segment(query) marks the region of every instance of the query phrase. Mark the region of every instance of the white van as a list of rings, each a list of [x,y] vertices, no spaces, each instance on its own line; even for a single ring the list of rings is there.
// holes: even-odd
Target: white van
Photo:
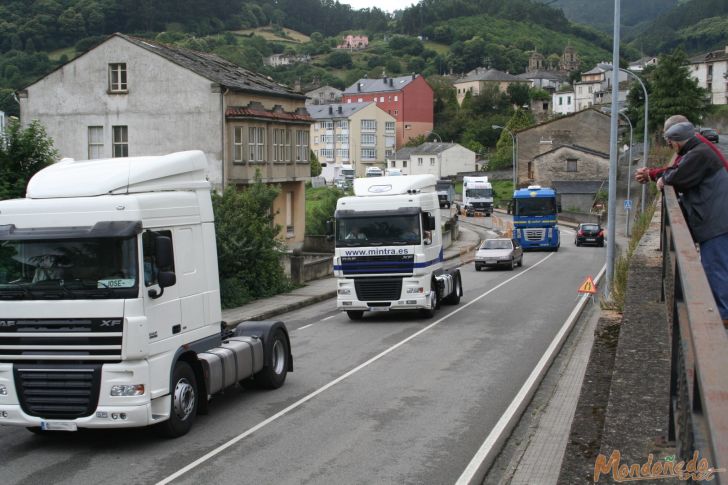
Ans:
[[[366,177],[379,177],[384,175],[382,169],[378,167],[368,167],[366,170]]]

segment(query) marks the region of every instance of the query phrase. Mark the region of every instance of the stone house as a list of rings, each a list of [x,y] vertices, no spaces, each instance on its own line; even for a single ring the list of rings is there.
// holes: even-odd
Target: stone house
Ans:
[[[343,42],[337,46],[337,49],[363,49],[368,47],[369,41],[368,36],[364,35],[352,35],[350,34],[343,37]]]
[[[258,172],[263,182],[277,185],[282,190],[274,203],[275,222],[283,227],[281,238],[293,248],[303,243],[305,228],[305,181],[310,179],[309,134],[311,119],[304,107],[305,97],[259,74],[246,70],[215,55],[162,44],[154,41],[117,33],[19,92],[21,120],[25,125],[35,118],[42,123],[62,156],[77,159],[109,158],[119,156],[156,155],[191,149],[203,150],[208,160],[208,178],[217,189],[230,185],[243,187],[253,182]]]
[[[306,106],[340,103],[342,98],[342,91],[331,86],[325,85],[304,93],[307,98],[305,102]]]
[[[549,186],[552,182],[565,180],[574,181],[593,181],[605,177],[608,169],[610,126],[610,116],[595,109],[586,109],[545,122],[516,132],[517,154],[517,179],[519,187],[535,184]],[[602,159],[606,162],[607,169],[602,164]]]
[[[461,104],[468,92],[473,96],[477,96],[488,86],[496,86],[502,94],[507,91],[508,86],[512,84],[520,84],[531,85],[530,79],[523,79],[513,75],[494,69],[476,68],[463,77],[453,83],[456,93],[458,104]]]

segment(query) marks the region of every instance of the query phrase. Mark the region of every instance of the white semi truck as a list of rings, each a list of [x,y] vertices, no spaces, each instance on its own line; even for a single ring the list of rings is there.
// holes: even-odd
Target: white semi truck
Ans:
[[[493,210],[493,190],[487,176],[463,176],[462,202],[462,206],[458,211],[462,211],[462,215],[471,216],[479,215],[490,216]]]
[[[463,293],[460,271],[456,268],[443,269],[443,244],[438,197],[435,188],[436,178],[432,175],[413,175],[409,176],[389,176],[373,178],[358,178],[354,180],[354,196],[340,198],[337,203],[334,232],[335,246],[334,273],[337,278],[337,308],[346,312],[351,320],[360,320],[366,312],[404,310],[420,310],[425,316],[432,317],[441,303],[458,304]]]
[[[64,160],[38,172],[29,182],[25,199],[0,201],[0,425],[24,426],[33,431],[74,431],[80,428],[117,428],[156,425],[171,438],[187,433],[198,414],[206,412],[209,396],[242,381],[271,388],[281,387],[293,365],[286,325],[279,321],[244,322],[231,331],[222,323],[214,222],[209,183],[205,178],[206,158],[199,150],[160,156],[84,161]]]

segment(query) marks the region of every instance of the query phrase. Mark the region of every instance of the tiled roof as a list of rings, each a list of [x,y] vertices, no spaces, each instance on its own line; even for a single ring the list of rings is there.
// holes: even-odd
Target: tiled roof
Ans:
[[[723,61],[728,60],[728,53],[726,53],[726,49],[722,49],[705,53],[704,53],[691,57],[689,61],[691,64],[695,64],[709,62]]]
[[[345,95],[354,95],[363,93],[394,92],[402,90],[403,88],[416,79],[417,75],[414,75],[390,78],[380,78],[374,79],[364,78],[360,79],[355,83],[345,89],[343,93]]]
[[[453,143],[431,142],[427,142],[415,147],[406,147],[397,151],[394,157],[396,159],[407,159],[413,155],[435,155],[445,151],[458,145],[459,144]]]
[[[563,75],[559,73],[551,71],[537,70],[515,75],[520,79],[530,80],[535,79],[546,79],[558,81],[564,81],[568,79],[568,75]]]
[[[294,92],[287,87],[276,82],[268,77],[248,70],[230,62],[212,53],[201,52],[164,44],[158,42],[117,33],[112,35],[122,38],[135,45],[160,56],[172,62],[198,74],[231,90],[278,96],[294,99],[305,100],[305,96]]]
[[[476,81],[523,81],[523,79],[513,75],[494,69],[476,68],[468,73],[465,77],[457,80],[456,83]]]
[[[314,120],[338,118],[348,118],[357,112],[370,105],[374,102],[363,102],[361,103],[342,103],[322,105],[311,105],[307,106],[308,113]]]
[[[297,123],[311,123],[313,120],[306,110],[302,108],[298,109],[294,112],[286,112],[281,106],[277,105],[271,110],[267,110],[263,105],[257,102],[252,102],[245,106],[231,106],[226,109],[225,115],[227,119],[244,118],[254,118],[270,120],[285,121]]]

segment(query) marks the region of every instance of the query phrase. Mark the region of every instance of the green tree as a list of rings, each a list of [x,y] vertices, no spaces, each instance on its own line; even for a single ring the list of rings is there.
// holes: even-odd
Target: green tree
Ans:
[[[322,166],[315,153],[311,149],[310,154],[310,166],[311,168],[310,173],[313,178],[320,175],[322,171]]]
[[[4,134],[0,139],[0,200],[24,197],[28,181],[39,170],[51,164],[58,159],[58,154],[53,145],[52,139],[48,137],[43,126],[36,120],[32,121],[27,128],[22,128],[18,119],[13,119],[9,122]]]
[[[507,93],[509,97],[511,104],[520,107],[528,104],[529,100],[529,87],[527,83],[510,83],[507,88]]]
[[[276,188],[262,183],[258,173],[254,183],[240,191],[235,187],[228,188],[221,194],[213,193],[213,205],[217,243],[218,263],[221,297],[223,308],[239,306],[253,299],[272,296],[292,288],[290,282],[286,277],[279,262],[280,254],[283,249],[282,244],[277,238],[281,228],[273,222],[273,202],[280,191]]]
[[[660,131],[665,119],[676,114],[682,114],[695,123],[699,123],[703,115],[707,113],[709,108],[706,100],[707,92],[698,86],[697,81],[690,76],[687,65],[687,57],[682,50],[676,50],[669,54],[660,56],[657,65],[652,73],[650,85],[653,90],[649,94],[649,117],[650,133],[656,133]]]
[[[344,195],[344,192],[336,188],[328,187],[315,188],[307,188],[306,199],[307,207],[306,216],[306,235],[322,235],[326,234],[326,222],[333,218],[338,199]],[[307,205],[311,204],[310,209]]]
[[[489,168],[494,169],[500,169],[512,167],[513,158],[512,154],[513,142],[511,134],[515,135],[516,131],[532,126],[535,120],[529,110],[517,109],[502,131],[501,135],[497,143],[495,152],[489,163]]]
[[[344,50],[336,50],[328,55],[327,61],[327,65],[334,68],[351,68],[353,64],[352,58],[350,54]]]

